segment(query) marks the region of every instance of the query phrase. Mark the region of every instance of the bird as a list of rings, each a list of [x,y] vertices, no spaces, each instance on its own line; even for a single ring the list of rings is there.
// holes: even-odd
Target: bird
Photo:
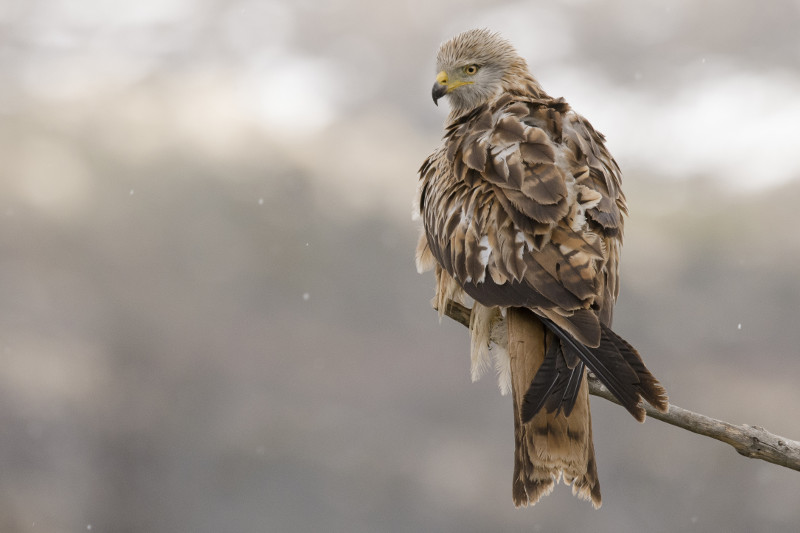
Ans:
[[[587,374],[594,374],[640,423],[646,419],[642,399],[661,412],[669,410],[666,390],[646,367],[636,349],[611,329],[613,310],[619,291],[619,262],[627,204],[621,186],[621,170],[605,145],[605,137],[563,99],[549,96],[530,72],[526,62],[507,39],[488,29],[471,29],[443,42],[438,51],[432,97],[436,105],[445,97],[450,105],[441,145],[421,164],[414,213],[422,222],[415,258],[418,272],[435,271],[436,289],[432,303],[442,318],[449,301],[470,305],[471,373],[474,382],[494,361],[502,393],[512,395],[515,441],[512,497],[515,508],[533,506],[562,480],[577,497],[599,508],[602,502],[593,441]]]

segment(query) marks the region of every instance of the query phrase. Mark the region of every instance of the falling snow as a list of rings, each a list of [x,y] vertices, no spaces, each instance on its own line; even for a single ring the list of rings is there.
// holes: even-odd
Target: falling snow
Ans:
[[[303,294],[303,299],[304,301],[308,301],[310,298],[310,294],[307,292]]]

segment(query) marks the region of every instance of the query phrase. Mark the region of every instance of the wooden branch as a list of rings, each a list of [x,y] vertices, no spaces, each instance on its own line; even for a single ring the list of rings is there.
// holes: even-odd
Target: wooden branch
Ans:
[[[800,442],[778,436],[758,426],[732,424],[681,408],[670,403],[668,413],[661,413],[645,402],[642,403],[648,416],[701,435],[721,441],[730,445],[739,453],[747,457],[759,459],[792,469],[800,471]],[[444,310],[447,316],[469,328],[471,309],[450,300]],[[617,404],[620,403],[600,381],[590,375],[589,380],[589,393]]]

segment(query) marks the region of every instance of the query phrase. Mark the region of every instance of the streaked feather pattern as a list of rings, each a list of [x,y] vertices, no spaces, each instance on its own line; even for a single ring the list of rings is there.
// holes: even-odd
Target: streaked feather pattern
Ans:
[[[516,506],[534,505],[562,476],[578,496],[600,505],[585,372],[591,369],[638,420],[644,420],[641,398],[664,411],[667,407],[666,394],[634,348],[610,329],[614,303],[618,294],[619,255],[626,209],[619,168],[604,144],[604,137],[562,99],[549,97],[529,73],[524,62],[506,41],[484,30],[472,30],[444,44],[439,54],[439,65],[477,64],[486,69],[502,66],[502,74],[448,93],[453,105],[442,146],[421,165],[418,203],[425,234],[417,249],[417,269],[436,263],[437,291],[434,304],[441,314],[448,299],[475,299],[470,327],[473,381],[490,363],[490,339],[508,338],[494,349],[501,390],[513,392],[516,445],[513,495]]]

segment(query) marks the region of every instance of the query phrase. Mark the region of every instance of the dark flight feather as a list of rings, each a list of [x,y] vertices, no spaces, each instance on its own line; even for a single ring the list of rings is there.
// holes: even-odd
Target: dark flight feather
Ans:
[[[566,418],[570,415],[573,409],[584,373],[585,365],[580,359],[571,367],[567,359],[573,359],[568,354],[575,353],[550,332],[548,346],[543,363],[537,371],[531,384],[524,397],[521,415],[523,423],[527,423],[543,408],[549,413],[563,411]]]
[[[527,423],[545,404],[554,392],[560,379],[559,369],[557,364],[560,353],[560,347],[558,342],[553,342],[554,339],[550,339],[551,341],[546,351],[544,359],[541,365],[538,369],[530,386],[524,397],[522,405],[521,419],[523,423]]]
[[[644,421],[645,412],[638,402],[643,398],[659,410],[664,411],[668,408],[665,392],[663,388],[645,366],[641,359],[631,346],[608,327],[601,325],[601,341],[599,347],[591,348],[574,339],[571,335],[547,318],[540,316],[541,321],[570,347],[575,350],[580,358],[586,365],[632,415],[640,422]]]

